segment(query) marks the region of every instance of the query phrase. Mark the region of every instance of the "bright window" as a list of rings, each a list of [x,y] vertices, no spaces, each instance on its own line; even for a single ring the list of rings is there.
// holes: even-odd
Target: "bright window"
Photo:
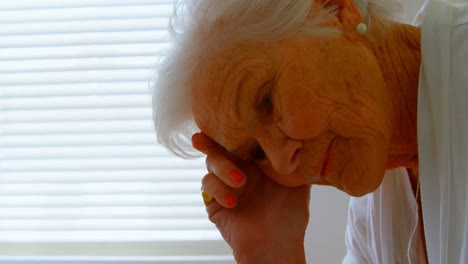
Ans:
[[[161,260],[200,260],[206,264],[210,258],[218,264],[231,253],[212,223],[208,221],[199,191],[201,178],[205,173],[203,160],[186,161],[175,157],[156,144],[152,121],[150,87],[158,56],[169,40],[167,31],[168,15],[172,9],[172,0],[2,0],[0,6],[0,263],[11,263],[15,258],[37,263],[52,259],[80,260],[84,257],[101,260],[108,257],[125,256],[132,264],[138,258],[154,262]]]

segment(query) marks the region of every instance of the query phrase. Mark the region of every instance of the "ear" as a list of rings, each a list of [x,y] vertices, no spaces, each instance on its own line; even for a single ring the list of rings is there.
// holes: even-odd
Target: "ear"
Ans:
[[[332,8],[336,10],[337,14],[337,18],[342,28],[344,34],[348,39],[353,40],[361,37],[356,31],[356,26],[364,21],[359,10],[352,0],[315,0],[317,4],[320,4],[324,9],[328,9]]]

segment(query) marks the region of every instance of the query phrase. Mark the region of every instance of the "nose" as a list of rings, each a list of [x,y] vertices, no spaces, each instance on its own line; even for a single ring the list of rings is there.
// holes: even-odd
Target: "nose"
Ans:
[[[280,139],[273,137],[259,137],[257,140],[265,153],[273,168],[278,174],[283,175],[287,175],[291,174],[295,170],[296,170],[300,162],[298,156],[299,151],[302,147],[302,143],[301,141],[289,138]]]

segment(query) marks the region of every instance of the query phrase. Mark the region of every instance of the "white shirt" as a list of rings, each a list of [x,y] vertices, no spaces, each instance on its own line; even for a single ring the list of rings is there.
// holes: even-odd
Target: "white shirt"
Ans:
[[[418,95],[418,143],[419,167],[425,236],[429,263],[445,263],[449,264],[468,263],[468,0],[430,0],[426,3],[421,29],[421,49],[422,59]],[[347,254],[342,263],[425,263],[417,218],[417,205],[405,169],[399,168],[387,172],[382,185],[375,192],[360,198],[352,198],[350,202],[346,238]]]
[[[359,198],[351,198],[349,207],[346,237],[347,254],[342,263],[371,264],[425,263],[424,247],[422,242],[421,233],[419,225],[418,205],[413,192],[406,169],[402,168],[398,168],[386,172],[381,186],[374,192]]]

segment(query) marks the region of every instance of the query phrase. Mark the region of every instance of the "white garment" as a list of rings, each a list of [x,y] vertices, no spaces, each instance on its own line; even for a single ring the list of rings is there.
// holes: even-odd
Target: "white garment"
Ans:
[[[418,151],[424,226],[429,263],[460,264],[468,264],[468,0],[429,0],[426,4],[421,29],[421,44],[422,60],[418,96]],[[412,228],[417,227],[417,207],[406,172],[399,168],[386,173],[383,184],[377,191],[360,198],[351,198],[346,235],[347,254],[342,263],[425,263],[421,246],[421,238],[418,231],[411,233]],[[405,252],[406,247],[411,250]]]
[[[348,215],[348,223],[346,233],[346,243],[348,251],[342,263],[370,264],[425,263],[424,249],[421,237],[421,232],[419,228],[418,206],[415,198],[413,192],[407,171],[403,168],[397,168],[386,172],[382,185],[374,192],[360,198],[351,198]],[[410,257],[408,257],[408,247],[411,242],[411,246]]]
[[[428,2],[422,25],[422,63],[418,101],[418,136],[423,215],[427,248],[430,263],[468,263],[468,108],[468,0],[435,0]]]

